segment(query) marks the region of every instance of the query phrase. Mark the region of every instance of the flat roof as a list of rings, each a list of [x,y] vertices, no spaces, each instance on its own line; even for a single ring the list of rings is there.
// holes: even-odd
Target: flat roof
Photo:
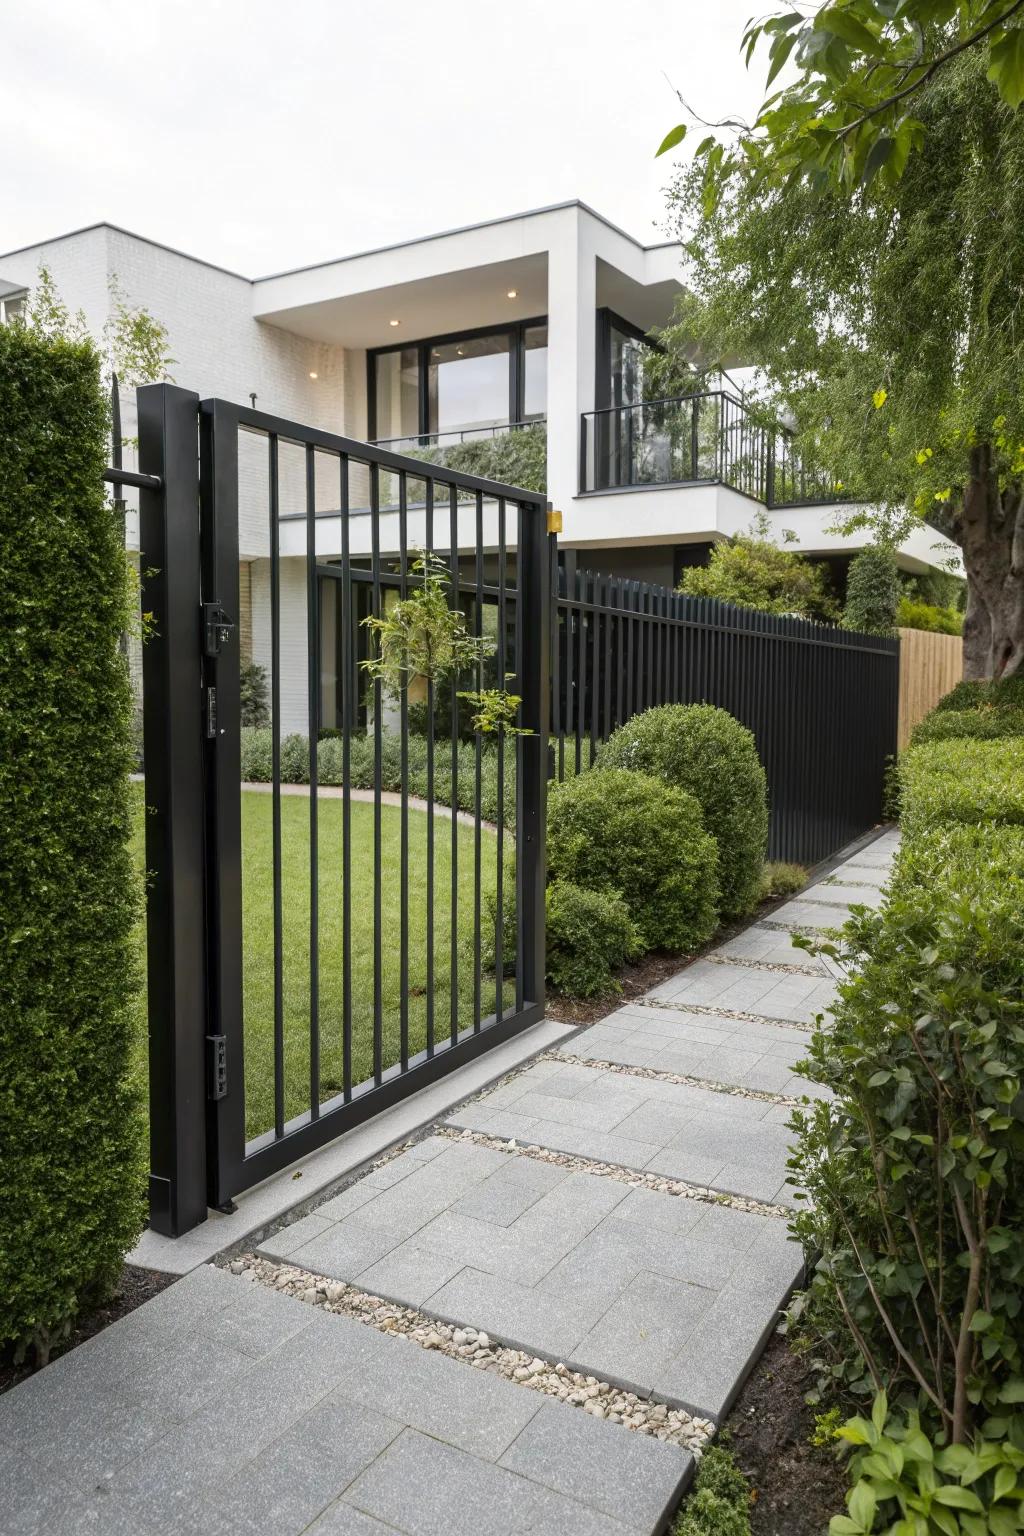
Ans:
[[[332,266],[494,226],[577,207],[643,251],[663,249],[679,243],[672,240],[661,241],[647,246],[579,199],[565,201],[431,233],[254,278],[247,277],[223,266],[146,236],[109,221],[103,220],[1,253],[0,261],[40,247],[52,244],[100,229],[106,229],[150,245],[156,248],[252,284]]]

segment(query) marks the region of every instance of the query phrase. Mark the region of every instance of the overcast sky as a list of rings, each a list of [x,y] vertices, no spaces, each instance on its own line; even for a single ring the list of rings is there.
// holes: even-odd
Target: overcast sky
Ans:
[[[432,0],[100,0],[26,0],[7,8],[0,39],[0,252],[104,219],[253,276],[578,196],[646,242],[663,237],[667,162],[653,159],[658,142],[680,116],[667,76],[706,117],[755,109],[764,68],[745,71],[737,49],[753,0]]]

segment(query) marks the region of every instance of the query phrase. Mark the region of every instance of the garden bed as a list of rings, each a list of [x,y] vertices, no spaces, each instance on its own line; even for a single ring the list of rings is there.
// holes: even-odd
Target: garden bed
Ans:
[[[107,1303],[81,1315],[69,1336],[51,1351],[51,1360],[69,1352],[154,1297],[178,1279],[178,1275],[145,1269],[131,1264],[124,1264],[114,1296]],[[35,1371],[34,1363],[15,1364],[8,1359],[0,1362],[0,1394],[9,1390]]]

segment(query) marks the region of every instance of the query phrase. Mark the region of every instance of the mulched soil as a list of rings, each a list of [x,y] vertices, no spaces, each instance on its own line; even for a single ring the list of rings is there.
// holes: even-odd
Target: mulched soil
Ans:
[[[177,1275],[149,1270],[127,1264],[123,1267],[117,1290],[109,1302],[82,1316],[73,1332],[58,1346],[52,1350],[51,1359],[68,1352],[147,1301],[178,1279]],[[9,1359],[0,1359],[0,1395],[33,1373],[35,1366],[31,1363],[13,1364]]]
[[[806,1368],[781,1335],[774,1335],[743,1389],[725,1425],[729,1446],[752,1486],[751,1527],[753,1536],[823,1536],[833,1515],[844,1512],[845,1471],[832,1450],[810,1445],[816,1411],[805,1404],[804,1395],[812,1384]]]

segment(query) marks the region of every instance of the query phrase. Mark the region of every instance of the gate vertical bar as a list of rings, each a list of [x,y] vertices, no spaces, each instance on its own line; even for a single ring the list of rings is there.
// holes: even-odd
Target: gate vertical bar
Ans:
[[[549,708],[550,562],[545,510],[545,503],[523,503],[519,508],[520,582],[517,592],[517,626],[521,632],[521,655],[522,725],[532,734],[518,737],[517,817],[518,858],[522,872],[522,900],[519,915],[524,997],[528,1003],[543,1004],[545,992],[545,839]]]
[[[151,1229],[165,1236],[178,1236],[207,1219],[205,1105],[206,1094],[203,893],[204,886],[198,448],[198,395],[165,383],[138,390],[139,471],[162,477],[163,489],[140,492],[140,554],[144,608],[154,614],[153,630],[143,648],[146,860],[151,879],[147,895],[150,1140],[149,1212]]]
[[[239,597],[238,470],[238,420],[233,408],[215,400],[200,407],[200,523],[203,602],[220,602],[234,626],[228,638],[204,659],[205,710],[206,816],[207,1042],[212,1057],[219,1051],[228,1075],[221,1088],[210,1082],[207,1107],[207,1176],[209,1205],[228,1209],[245,1140],[245,1104],[243,1051],[240,710],[240,683],[237,621]]]

